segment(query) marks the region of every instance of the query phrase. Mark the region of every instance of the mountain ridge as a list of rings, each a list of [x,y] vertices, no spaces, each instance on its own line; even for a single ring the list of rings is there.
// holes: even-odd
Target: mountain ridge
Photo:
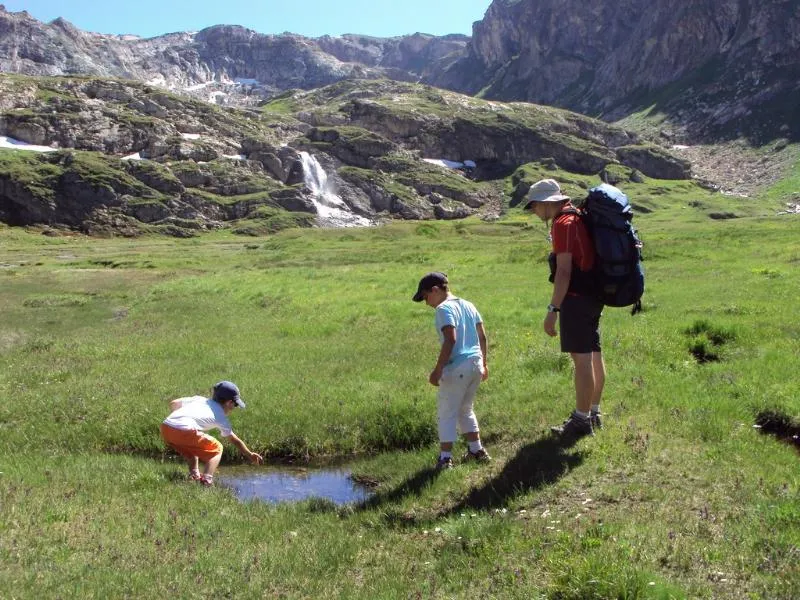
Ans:
[[[550,104],[614,122],[640,113],[664,119],[669,143],[692,143],[744,139],[758,146],[778,138],[800,139],[797,96],[800,85],[800,6],[796,1],[702,0],[676,7],[667,0],[623,0],[613,3],[564,2],[560,0],[493,0],[482,19],[474,23],[472,36],[416,34],[387,38],[358,34],[310,38],[294,34],[261,34],[240,25],[216,25],[197,32],[177,32],[151,38],[85,33],[62,18],[45,25],[26,13],[10,13],[0,6],[0,71],[36,75],[83,74],[137,79],[212,101],[251,106],[291,88],[310,89],[348,78],[414,81],[488,99]]]

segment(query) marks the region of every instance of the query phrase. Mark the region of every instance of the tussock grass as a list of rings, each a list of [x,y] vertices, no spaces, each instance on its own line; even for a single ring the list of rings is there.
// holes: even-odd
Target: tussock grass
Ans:
[[[228,596],[379,598],[431,597],[562,598],[787,598],[799,596],[800,519],[798,457],[794,447],[758,433],[751,426],[766,410],[795,419],[800,412],[797,378],[790,376],[800,368],[796,226],[787,218],[744,218],[718,222],[662,199],[652,198],[659,211],[635,218],[646,244],[647,290],[641,315],[607,308],[603,317],[603,343],[609,371],[603,432],[572,447],[559,446],[545,432],[572,408],[572,366],[540,328],[549,294],[546,229],[511,212],[501,222],[403,223],[366,230],[287,230],[267,237],[243,238],[221,231],[190,240],[51,238],[2,227],[0,317],[0,494],[2,498],[0,584],[15,597]],[[241,503],[222,487],[206,490],[182,480],[184,466],[161,444],[157,428],[170,398],[203,392],[223,377],[239,383],[249,408],[233,415],[234,431],[273,460],[349,457],[357,478],[377,482],[376,496],[363,506],[336,507],[319,500],[288,507]],[[438,349],[431,310],[410,301],[420,275],[432,269],[448,272],[455,293],[474,301],[485,318],[490,346],[490,378],[479,391],[476,409],[494,462],[438,474],[431,469],[436,447],[434,390],[425,381]],[[699,339],[720,358],[700,364],[688,350]],[[220,474],[239,457],[227,446]]]

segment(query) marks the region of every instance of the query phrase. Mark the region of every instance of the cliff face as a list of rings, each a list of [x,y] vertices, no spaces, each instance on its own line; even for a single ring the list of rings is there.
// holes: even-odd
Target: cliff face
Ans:
[[[670,140],[688,142],[746,137],[759,144],[776,137],[800,138],[797,96],[800,77],[800,2],[793,0],[696,0],[678,3],[668,0],[623,0],[586,2],[579,0],[493,0],[483,19],[474,24],[472,37],[416,34],[392,38],[351,35],[313,39],[291,34],[263,35],[240,26],[215,26],[196,33],[176,33],[149,39],[82,32],[61,18],[45,25],[24,12],[11,13],[0,7],[0,71],[36,75],[88,75],[134,79],[218,103],[251,106],[290,88],[311,89],[345,79],[389,78],[400,81],[416,81],[488,99],[531,102],[559,106],[612,121],[647,109],[667,122]]]
[[[664,0],[617,0],[613,2],[589,2],[554,0],[494,0],[482,21],[475,23],[468,55],[430,82],[473,94],[481,90],[484,98],[507,100],[520,100],[556,105],[613,120],[652,105],[696,136],[765,138],[780,131],[798,136],[796,96],[800,71],[800,3],[793,1],[729,0],[697,0],[680,4]]]
[[[266,35],[235,25],[218,25],[193,33],[175,33],[148,39],[131,36],[117,36],[83,32],[61,18],[44,25],[25,12],[9,13],[0,4],[0,72],[34,75],[85,75],[134,79],[218,103],[241,105],[252,104],[290,88],[311,89],[344,79],[389,77],[396,80],[414,81],[427,74],[445,57],[454,53],[459,57],[465,52],[469,37],[457,35],[440,37],[422,34],[390,38],[349,35],[314,39],[292,34]]]

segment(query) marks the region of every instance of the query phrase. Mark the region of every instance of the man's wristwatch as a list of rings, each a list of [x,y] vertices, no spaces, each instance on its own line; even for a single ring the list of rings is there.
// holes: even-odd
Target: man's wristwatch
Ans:
[[[547,311],[550,313],[556,313],[560,312],[560,308],[559,308],[552,304],[549,304],[547,307]]]

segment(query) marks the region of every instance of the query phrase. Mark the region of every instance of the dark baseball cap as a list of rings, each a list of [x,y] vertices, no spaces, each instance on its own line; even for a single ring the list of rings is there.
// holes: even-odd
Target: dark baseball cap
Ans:
[[[416,302],[422,302],[424,293],[431,290],[433,287],[447,285],[448,281],[446,274],[439,272],[432,272],[425,275],[420,281],[418,285],[418,289],[412,300]]]
[[[241,408],[245,408],[246,406],[245,402],[241,399],[239,389],[233,382],[227,381],[220,381],[213,386],[213,398],[215,401],[222,402],[229,400],[233,400],[236,405]]]

